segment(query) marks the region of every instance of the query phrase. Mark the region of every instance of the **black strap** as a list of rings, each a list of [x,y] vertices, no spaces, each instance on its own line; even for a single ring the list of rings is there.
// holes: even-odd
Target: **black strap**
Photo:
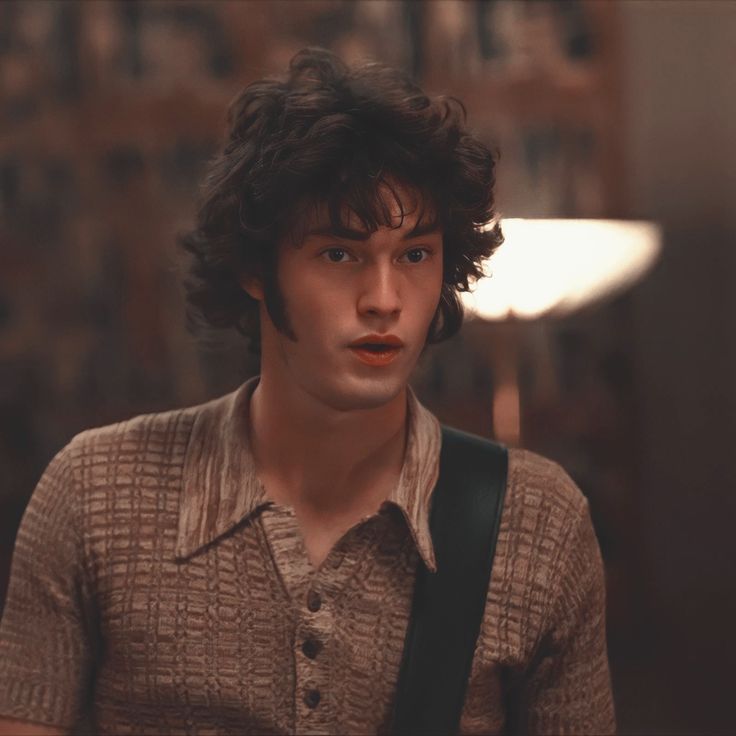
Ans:
[[[430,519],[430,528],[438,570],[431,574],[422,562],[418,564],[412,607],[398,683],[392,730],[394,736],[420,736],[457,734],[475,647],[484,611],[506,486],[507,466],[507,451],[504,446],[443,425],[439,477],[432,496]]]

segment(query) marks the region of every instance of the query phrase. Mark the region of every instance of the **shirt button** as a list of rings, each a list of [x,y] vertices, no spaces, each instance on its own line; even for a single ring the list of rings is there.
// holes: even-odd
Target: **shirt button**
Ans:
[[[322,603],[320,594],[314,590],[310,590],[307,596],[307,606],[310,612],[317,612],[320,608]]]
[[[310,708],[316,708],[320,701],[321,697],[319,690],[315,689],[310,689],[305,692],[304,697],[304,701],[306,705]]]
[[[313,659],[317,656],[322,647],[321,643],[317,639],[309,638],[304,641],[302,646],[302,650],[306,657]]]

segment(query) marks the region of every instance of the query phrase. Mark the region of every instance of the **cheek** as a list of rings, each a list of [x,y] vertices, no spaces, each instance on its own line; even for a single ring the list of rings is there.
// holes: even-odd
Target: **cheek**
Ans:
[[[422,279],[415,285],[416,289],[416,299],[418,304],[421,304],[421,311],[430,321],[439,305],[442,287],[442,277],[443,275],[441,267],[433,269],[430,273],[424,274]]]
[[[302,325],[302,330],[314,332],[324,331],[330,324],[334,324],[345,311],[346,291],[346,281],[338,282],[322,279],[304,269],[299,274],[291,274],[286,269],[282,286],[286,296],[287,306],[292,324]]]

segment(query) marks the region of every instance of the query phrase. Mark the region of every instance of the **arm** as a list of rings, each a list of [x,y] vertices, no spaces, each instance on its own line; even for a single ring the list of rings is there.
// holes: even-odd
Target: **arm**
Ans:
[[[560,556],[553,579],[546,627],[531,666],[519,684],[514,719],[517,732],[525,734],[615,734],[615,722],[606,644],[605,623],[605,576],[600,552],[587,507],[585,502],[579,515],[573,522],[563,540]]]
[[[16,539],[6,602],[0,627],[0,718],[4,719],[0,733],[58,733],[72,728],[85,704],[85,695],[89,690],[92,615],[90,586],[86,572],[78,498],[72,465],[72,450],[68,447],[53,459],[38,484],[27,507]]]

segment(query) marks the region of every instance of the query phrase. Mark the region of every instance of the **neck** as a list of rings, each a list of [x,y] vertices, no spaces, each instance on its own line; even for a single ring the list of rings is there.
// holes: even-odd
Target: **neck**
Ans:
[[[263,373],[251,398],[250,415],[251,444],[259,476],[272,500],[316,514],[337,515],[376,510],[398,480],[405,452],[407,420],[407,391],[406,387],[392,400],[377,408],[339,411],[327,406],[291,382],[283,382]]]

